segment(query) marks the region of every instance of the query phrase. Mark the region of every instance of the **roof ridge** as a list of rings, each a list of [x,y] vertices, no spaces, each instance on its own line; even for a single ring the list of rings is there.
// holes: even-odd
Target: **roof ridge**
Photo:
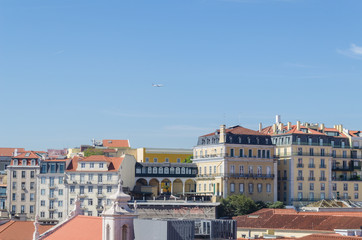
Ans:
[[[13,220],[8,221],[10,222],[10,224],[4,228],[1,232],[5,231],[7,229],[15,223],[15,221]],[[6,223],[5,222],[5,224],[6,224]]]

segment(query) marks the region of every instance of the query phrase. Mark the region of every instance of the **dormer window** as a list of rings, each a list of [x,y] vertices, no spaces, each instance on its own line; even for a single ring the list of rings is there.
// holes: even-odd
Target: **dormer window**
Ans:
[[[104,164],[103,163],[99,163],[99,168],[103,168],[104,166]]]
[[[26,153],[25,156],[25,157],[29,157],[30,155],[30,153]]]
[[[13,163],[14,165],[18,165],[18,160],[16,159],[14,159]]]
[[[251,141],[250,137],[247,138],[248,144],[252,143],[251,142]]]
[[[25,159],[22,160],[22,164],[23,166],[27,165],[27,160]]]
[[[36,163],[36,160],[34,159],[31,160],[31,164],[33,167]]]
[[[241,137],[238,138],[239,143],[240,145],[242,140]]]

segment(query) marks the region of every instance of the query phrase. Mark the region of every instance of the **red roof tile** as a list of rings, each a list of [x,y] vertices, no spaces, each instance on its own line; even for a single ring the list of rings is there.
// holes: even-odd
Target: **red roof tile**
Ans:
[[[66,171],[76,171],[78,166],[79,162],[85,162],[83,161],[90,162],[106,162],[108,167],[108,171],[118,171],[122,162],[124,158],[122,157],[108,157],[101,155],[93,155],[85,158],[77,157],[73,157],[73,158],[68,166]]]
[[[33,151],[26,151],[22,153],[21,154],[14,157],[12,158],[21,159],[35,159],[40,158],[39,155],[35,154],[37,153]]]
[[[4,148],[0,148],[0,156],[7,156],[12,157],[14,153],[15,149],[17,149],[18,153],[20,152],[24,152],[25,151],[24,148]]]
[[[67,239],[86,240],[98,240],[102,239],[102,218],[98,217],[78,215],[72,219],[65,223],[60,227],[58,229],[54,229],[54,232],[50,232],[44,239],[49,240],[63,240]]]
[[[235,127],[226,128],[225,131],[226,133],[230,133],[238,135],[267,135],[261,132],[257,131],[242,127],[243,126],[233,126]],[[217,129],[216,131],[212,133],[211,133],[201,136],[202,137],[215,135],[215,132],[216,132],[220,133],[220,129]]]
[[[0,226],[0,239],[3,240],[28,240],[33,238],[33,234],[35,229],[34,226],[34,222],[32,221],[14,221],[12,220]],[[52,227],[54,226],[52,225],[40,225],[39,228],[39,232],[40,234],[46,231]]]
[[[105,139],[107,140],[102,140],[103,145],[104,147],[121,148],[128,148],[130,147],[129,140],[117,140]]]

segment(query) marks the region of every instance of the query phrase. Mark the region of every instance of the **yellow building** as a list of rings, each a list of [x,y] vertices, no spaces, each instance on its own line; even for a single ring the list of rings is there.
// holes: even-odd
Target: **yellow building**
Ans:
[[[138,148],[137,151],[137,157],[136,155],[137,162],[161,163],[182,163],[186,161],[184,160],[191,157],[193,152],[192,149],[183,149],[163,148]]]
[[[334,199],[332,198],[360,201],[362,200],[361,196],[359,195],[361,168],[360,160],[362,156],[359,147],[355,149],[351,147],[352,137],[348,131],[344,131],[342,125],[336,125],[332,128],[327,128],[322,124],[316,124],[302,123],[298,121],[296,125],[292,125],[289,121],[286,125],[278,121],[270,127],[265,128],[262,132],[271,136],[273,143],[276,147],[276,154],[278,158],[278,199],[286,204],[299,205],[304,205],[312,201],[317,201],[323,199]]]
[[[219,129],[212,133],[198,137],[198,145],[194,149],[193,163],[196,163],[198,167],[198,175],[196,179],[197,192],[211,194],[214,196],[226,197],[233,194],[243,194],[257,201],[271,202],[276,201],[277,197],[276,193],[277,181],[276,175],[277,171],[276,161],[274,159],[274,148],[270,136],[257,131],[238,126],[231,127],[226,129],[224,124]]]

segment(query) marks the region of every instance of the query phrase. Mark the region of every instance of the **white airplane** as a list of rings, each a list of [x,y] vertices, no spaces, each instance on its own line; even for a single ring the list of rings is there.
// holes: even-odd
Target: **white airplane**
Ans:
[[[163,84],[152,84],[153,87],[163,87]]]

